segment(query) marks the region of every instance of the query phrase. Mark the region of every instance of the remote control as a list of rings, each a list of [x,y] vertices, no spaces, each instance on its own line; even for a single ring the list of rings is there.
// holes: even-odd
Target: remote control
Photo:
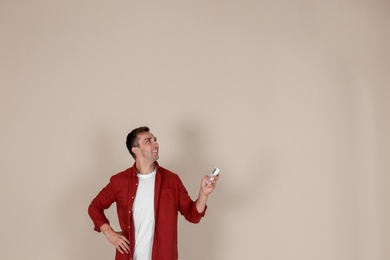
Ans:
[[[211,183],[212,182],[209,182],[214,180],[214,176],[217,176],[219,173],[220,169],[217,167],[215,167],[212,172],[213,173],[209,174],[209,177],[207,181],[206,180],[206,184],[210,185]]]

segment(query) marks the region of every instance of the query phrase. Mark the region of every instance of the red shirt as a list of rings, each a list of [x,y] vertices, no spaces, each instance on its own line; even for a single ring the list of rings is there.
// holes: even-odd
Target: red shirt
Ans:
[[[156,171],[154,208],[155,216],[155,229],[152,256],[152,260],[178,260],[178,240],[177,231],[178,211],[190,222],[198,223],[205,214],[205,212],[199,213],[196,208],[196,204],[190,197],[178,175],[160,166],[156,161],[157,173]],[[130,241],[130,254],[121,254],[117,249],[115,260],[132,260],[134,251],[135,240],[134,225],[132,213],[132,207],[136,194],[138,183],[138,179],[135,164],[132,167],[111,177],[109,182],[92,201],[88,209],[88,212],[94,224],[94,230],[100,232],[100,227],[104,224],[109,222],[104,213],[104,210],[110,207],[112,203],[116,202],[118,216],[120,227],[123,233]]]

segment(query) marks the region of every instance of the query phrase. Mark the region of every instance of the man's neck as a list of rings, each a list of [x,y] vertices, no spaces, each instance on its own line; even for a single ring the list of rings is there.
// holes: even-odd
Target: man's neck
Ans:
[[[150,164],[148,161],[148,163],[136,162],[136,168],[138,173],[141,174],[149,174],[153,172],[155,168],[156,167],[154,162]]]

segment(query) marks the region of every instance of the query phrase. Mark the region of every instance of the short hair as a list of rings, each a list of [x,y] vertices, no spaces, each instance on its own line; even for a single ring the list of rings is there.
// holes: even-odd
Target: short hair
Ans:
[[[126,146],[130,153],[133,158],[135,159],[135,155],[132,151],[133,146],[134,147],[138,147],[139,146],[139,142],[138,135],[143,132],[148,132],[150,131],[149,127],[143,126],[132,130],[127,136],[126,142]]]

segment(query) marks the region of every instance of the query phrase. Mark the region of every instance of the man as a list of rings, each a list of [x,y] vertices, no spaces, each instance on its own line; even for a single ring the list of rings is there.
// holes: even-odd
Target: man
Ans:
[[[198,223],[205,214],[207,197],[214,190],[218,177],[208,182],[208,175],[201,180],[201,186],[197,200],[193,202],[178,175],[160,166],[157,161],[159,157],[159,147],[156,137],[150,132],[148,127],[139,127],[130,132],[127,137],[126,145],[135,162],[132,167],[111,177],[109,182],[92,201],[88,209],[89,214],[94,224],[94,229],[104,234],[110,243],[116,247],[116,260],[178,260],[178,242],[177,231],[178,211],[190,222]],[[121,232],[114,231],[105,215],[104,210],[110,207],[115,201]]]

